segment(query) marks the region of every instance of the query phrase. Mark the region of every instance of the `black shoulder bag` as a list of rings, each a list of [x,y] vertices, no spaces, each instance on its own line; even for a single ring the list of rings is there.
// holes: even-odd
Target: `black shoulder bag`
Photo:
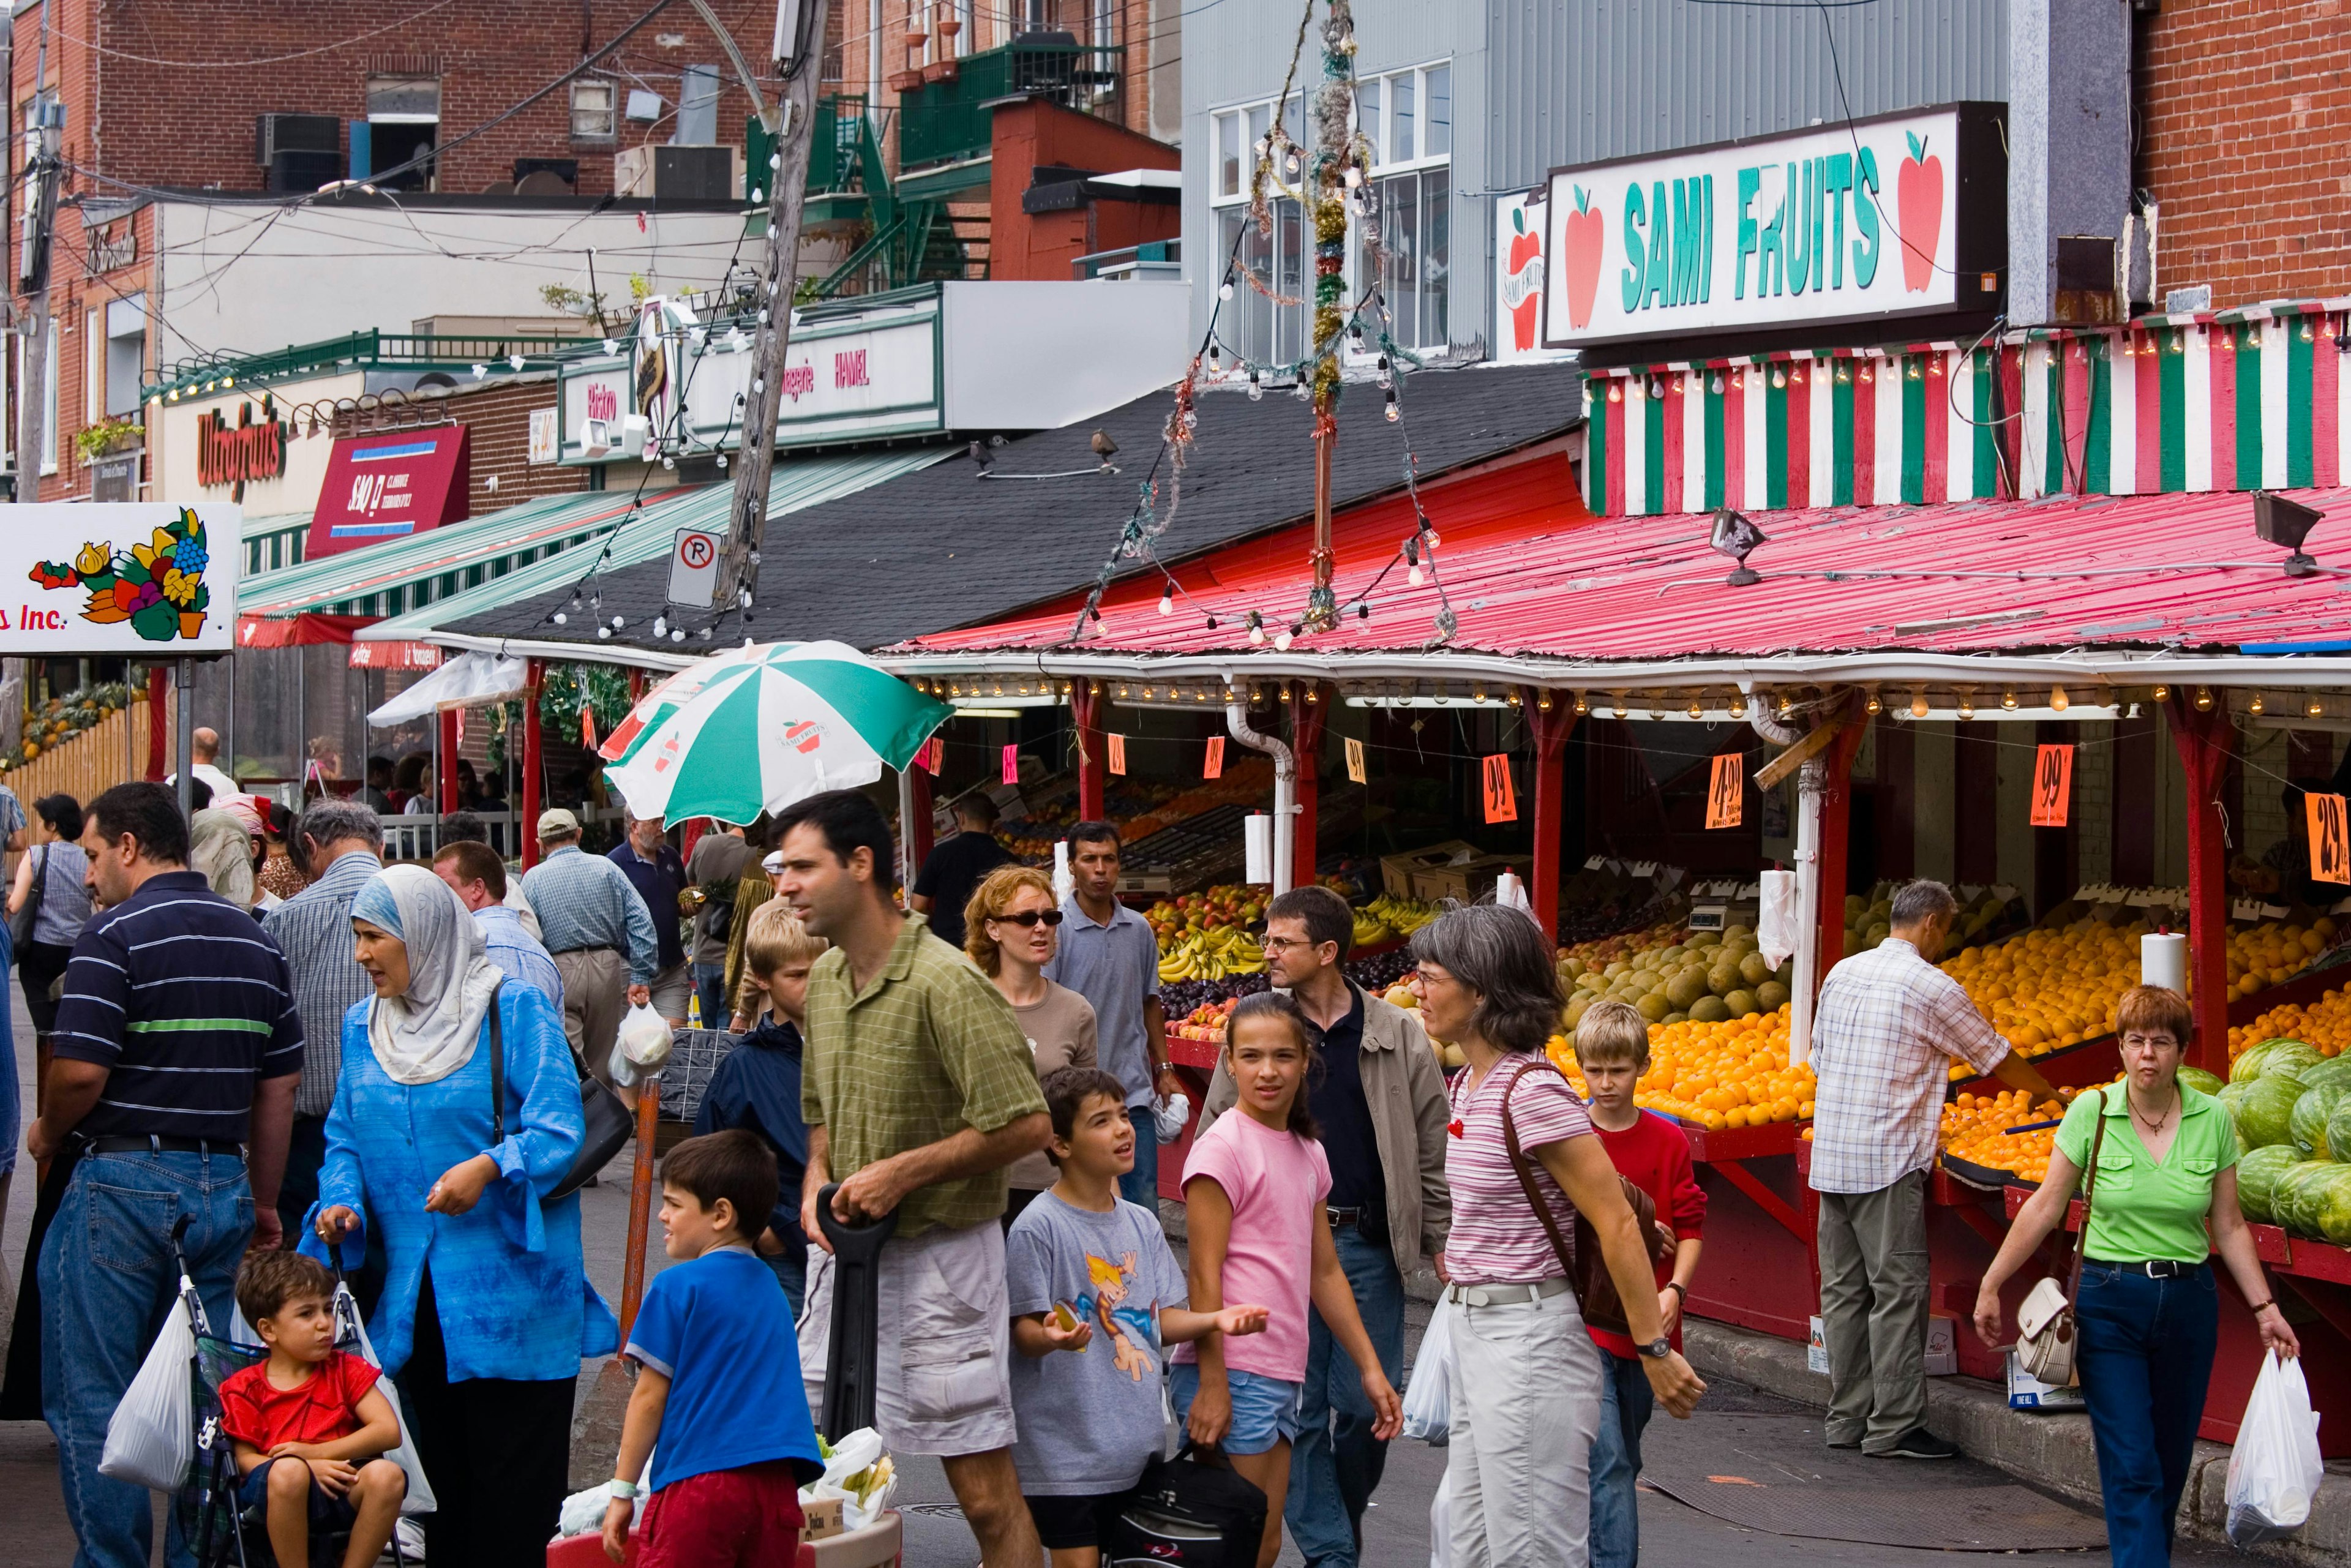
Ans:
[[[588,1073],[574,1053],[574,1064],[580,1079],[580,1090],[585,1131],[580,1148],[569,1171],[540,1201],[550,1203],[575,1193],[619,1152],[634,1132],[634,1116],[611,1088]],[[497,988],[494,988],[489,1006],[490,1072],[494,1115],[493,1147],[504,1141],[504,1079],[501,1019],[497,1000]]]
[[[19,910],[8,919],[7,925],[13,949],[21,962],[24,952],[32,942],[34,930],[44,898],[49,846],[44,843],[29,852],[37,857],[31,872],[27,896]]]

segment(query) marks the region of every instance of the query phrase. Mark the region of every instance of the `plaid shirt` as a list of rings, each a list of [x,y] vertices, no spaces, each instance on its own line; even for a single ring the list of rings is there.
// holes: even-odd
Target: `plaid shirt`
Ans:
[[[540,939],[550,953],[605,948],[620,952],[628,961],[632,984],[649,985],[658,972],[658,936],[652,914],[623,871],[607,857],[587,855],[574,843],[556,849],[522,878],[523,891],[540,925]]]
[[[291,972],[295,1002],[301,1017],[305,1041],[303,1076],[295,1099],[297,1114],[324,1118],[331,1107],[340,1062],[343,1019],[351,1005],[373,998],[373,983],[355,960],[350,910],[357,892],[382,868],[375,857],[360,850],[340,855],[319,880],[266,914],[261,925],[284,953]]]
[[[1811,1061],[1817,1081],[1810,1185],[1822,1193],[1876,1192],[1933,1164],[1951,1057],[1987,1073],[2009,1053],[2009,1047],[1974,1006],[1958,982],[1924,959],[1911,944],[1891,937],[1871,951],[1845,958],[1834,967],[1822,987],[1813,1024]]]
[[[836,947],[818,959],[808,981],[802,1096],[804,1122],[827,1128],[829,1174],[838,1181],[877,1161],[946,1140],[967,1126],[987,1134],[1045,1109],[1028,1042],[1011,1009],[993,984],[956,951],[929,933],[921,916],[911,916],[893,944],[883,971],[861,992],[852,992],[846,953]],[[1001,1169],[931,1186],[911,1194],[900,1207],[899,1238],[914,1236],[935,1227],[962,1228],[996,1220],[1007,1206],[1008,1173]]]

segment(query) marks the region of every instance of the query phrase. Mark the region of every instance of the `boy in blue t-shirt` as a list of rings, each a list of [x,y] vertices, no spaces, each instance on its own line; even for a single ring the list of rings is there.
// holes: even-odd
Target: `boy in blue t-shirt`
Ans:
[[[1018,1432],[1014,1456],[1023,1494],[1054,1568],[1097,1568],[1101,1530],[1128,1503],[1146,1464],[1164,1450],[1161,1347],[1217,1333],[1247,1334],[1264,1331],[1268,1309],[1239,1304],[1213,1314],[1185,1310],[1187,1288],[1155,1213],[1119,1198],[1118,1179],[1134,1166],[1135,1131],[1125,1113],[1126,1091],[1119,1080],[1092,1068],[1066,1068],[1049,1075],[1042,1086],[1053,1128],[1048,1152],[1060,1170],[1059,1181],[1015,1218],[1007,1239],[1007,1271],[1015,1359],[1010,1375]]]
[[[798,1488],[822,1474],[820,1452],[801,1382],[792,1316],[777,1277],[753,1251],[749,1239],[774,1208],[778,1177],[775,1155],[757,1134],[737,1128],[684,1141],[664,1160],[662,1220],[668,1255],[680,1260],[649,1285],[624,1354],[641,1366],[626,1415],[603,1530],[605,1551],[615,1563],[623,1560],[640,1475],[650,1454],[656,1456],[640,1541],[640,1568],[744,1567],[795,1562],[802,1523]]]

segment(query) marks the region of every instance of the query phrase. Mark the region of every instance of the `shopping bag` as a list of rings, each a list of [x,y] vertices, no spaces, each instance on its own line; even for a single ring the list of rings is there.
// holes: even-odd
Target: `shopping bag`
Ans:
[[[1450,1301],[1440,1297],[1432,1313],[1403,1397],[1403,1435],[1441,1446],[1446,1443],[1449,1430],[1450,1335]]]
[[[2283,1360],[2273,1351],[2266,1355],[2241,1421],[2227,1474],[2227,1537],[2239,1548],[2294,1533],[2306,1521],[2324,1469],[2316,1437],[2319,1417],[2310,1403],[2306,1382],[2298,1360]]]
[[[1429,1513],[1431,1547],[1430,1552],[1430,1568],[1449,1568],[1452,1561],[1450,1547],[1450,1475],[1449,1465],[1432,1498]]]
[[[1803,915],[1799,902],[1796,873],[1782,871],[1765,871],[1760,877],[1760,904],[1756,933],[1758,948],[1766,962],[1776,967],[1795,952]]]
[[[1190,1103],[1186,1094],[1179,1091],[1154,1103],[1155,1130],[1157,1143],[1164,1145],[1174,1143],[1183,1136],[1190,1119]]]
[[[100,1475],[162,1491],[175,1491],[186,1481],[194,1458],[193,1397],[197,1333],[210,1329],[191,1278],[181,1275],[178,1296],[140,1369],[110,1418],[99,1468]]]
[[[375,1385],[391,1405],[402,1436],[401,1444],[384,1456],[399,1465],[405,1473],[407,1487],[401,1509],[402,1514],[413,1516],[435,1512],[437,1501],[416,1451],[413,1432],[403,1412],[397,1389],[390,1377],[380,1377]],[[337,1345],[350,1346],[360,1357],[381,1371],[382,1364],[371,1343],[348,1284],[338,1281],[333,1308],[337,1318]]]
[[[637,1070],[657,1070],[672,1052],[673,1033],[668,1022],[648,1004],[638,1004],[631,1009],[620,1025],[616,1044],[621,1052]]]

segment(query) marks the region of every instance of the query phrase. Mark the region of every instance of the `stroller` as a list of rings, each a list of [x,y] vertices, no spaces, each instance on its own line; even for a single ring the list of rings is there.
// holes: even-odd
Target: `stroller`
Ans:
[[[267,1539],[266,1503],[240,1507],[241,1477],[229,1435],[223,1428],[219,1389],[228,1377],[266,1359],[266,1351],[214,1334],[198,1295],[188,1283],[188,1267],[179,1247],[188,1221],[184,1216],[174,1228],[172,1243],[182,1279],[181,1302],[194,1334],[195,1352],[192,1365],[194,1457],[189,1476],[172,1500],[184,1542],[202,1568],[337,1568],[348,1545],[347,1532],[312,1532],[309,1564],[278,1565]],[[340,1246],[331,1249],[338,1348],[359,1354],[364,1341],[354,1304],[344,1288]],[[395,1566],[406,1564],[396,1531],[389,1547]]]

